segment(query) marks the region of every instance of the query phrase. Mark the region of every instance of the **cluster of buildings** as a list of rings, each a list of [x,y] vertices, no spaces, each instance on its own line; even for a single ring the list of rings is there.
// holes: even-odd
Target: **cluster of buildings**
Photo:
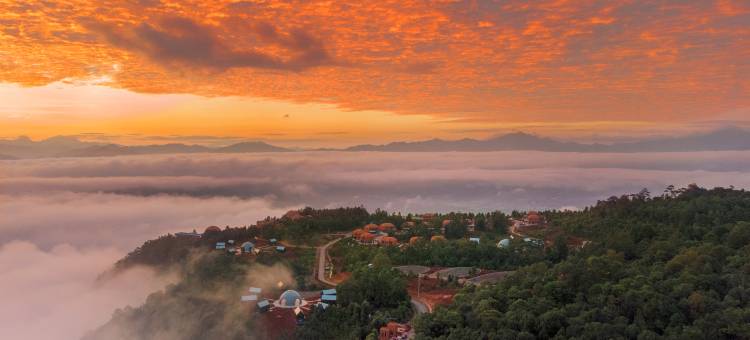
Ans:
[[[303,294],[295,290],[284,290],[277,299],[269,298],[261,298],[261,288],[250,287],[250,295],[245,295],[241,297],[241,302],[255,302],[253,308],[268,325],[270,330],[287,330],[291,328],[302,324],[313,309],[324,310],[331,305],[336,303],[336,289],[329,289],[323,290],[318,294],[307,292]],[[269,338],[276,337],[269,334]]]
[[[399,244],[397,239],[387,235],[390,233],[395,231],[396,229],[395,225],[391,223],[383,223],[379,225],[371,223],[361,228],[355,229],[352,233],[353,238],[361,244],[372,245],[395,246]]]
[[[383,326],[379,329],[379,333],[378,340],[400,340],[409,338],[409,332],[412,328],[408,325],[395,322],[389,322]]]
[[[262,220],[258,220],[256,223],[256,227],[260,228],[265,227],[269,227],[275,225],[281,221],[279,220],[285,219],[295,221],[308,217],[299,210],[290,210],[285,213],[281,218],[273,217],[267,217]]]
[[[389,236],[396,232],[396,226],[392,223],[387,222],[379,224],[371,223],[352,231],[353,238],[363,245],[372,245],[395,246],[400,244],[396,238]],[[400,226],[403,231],[410,228],[416,227],[418,223],[430,227],[432,226],[432,222],[438,215],[430,213],[419,215],[413,217],[413,221],[406,221]],[[473,233],[475,230],[475,223],[473,219],[466,219],[467,232]],[[440,228],[441,234],[445,234],[446,228],[454,221],[446,219],[441,222]],[[443,241],[447,239],[442,235],[435,235],[430,238],[430,241]],[[423,238],[416,236],[409,238],[409,244],[413,244]],[[479,243],[479,238],[471,237],[469,241]],[[434,229],[438,227],[431,227]]]
[[[543,240],[529,237],[525,237],[521,239],[526,243],[536,246],[540,247],[545,245]],[[511,243],[511,242],[514,237],[511,234],[510,238],[506,238],[499,241],[497,245],[500,248],[506,248],[510,247]]]
[[[546,221],[543,215],[537,212],[532,210],[527,213],[521,220],[517,220],[517,227],[522,230],[526,229],[526,230],[542,228],[546,227]]]
[[[286,247],[282,245],[278,244],[278,239],[272,238],[266,241],[256,237],[253,239],[257,242],[246,241],[238,245],[235,240],[231,239],[224,241],[219,241],[215,243],[214,250],[221,250],[239,256],[245,254],[251,254],[256,255],[267,249],[273,249],[278,252],[282,253],[286,251]],[[207,228],[204,234],[211,233],[217,233],[221,231],[218,227],[212,226]]]

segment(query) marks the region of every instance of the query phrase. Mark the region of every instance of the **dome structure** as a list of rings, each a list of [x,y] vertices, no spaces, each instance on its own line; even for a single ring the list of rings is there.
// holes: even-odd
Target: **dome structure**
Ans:
[[[396,238],[388,236],[387,236],[380,238],[379,243],[382,245],[396,245],[398,244],[398,240]]]
[[[395,225],[391,223],[385,222],[387,223],[383,223],[378,226],[378,230],[386,232],[395,229]]]
[[[352,236],[356,239],[359,239],[364,232],[365,234],[365,231],[363,229],[359,228],[357,229],[356,229],[352,232]]]
[[[305,301],[302,297],[297,291],[293,290],[286,290],[281,294],[279,298],[274,304],[276,307],[285,308],[293,308],[303,306],[307,303]]]
[[[211,233],[220,233],[221,231],[221,229],[219,227],[215,226],[209,226],[209,227],[205,229],[204,234]]]
[[[376,230],[378,229],[378,225],[371,223],[366,225],[362,228],[366,231]]]
[[[507,239],[502,239],[502,240],[498,242],[498,247],[505,248],[505,247],[509,247],[511,242],[510,243],[510,239],[509,239],[505,238]]]
[[[537,224],[541,223],[542,219],[540,215],[536,212],[532,211],[527,214],[526,219],[528,222],[529,223],[533,224]]]

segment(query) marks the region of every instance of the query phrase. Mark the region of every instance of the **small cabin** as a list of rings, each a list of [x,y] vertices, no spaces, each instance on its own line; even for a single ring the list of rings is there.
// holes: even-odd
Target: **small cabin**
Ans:
[[[321,302],[323,302],[329,304],[335,304],[337,299],[336,295],[325,295],[321,296]]]
[[[473,237],[469,238],[469,240],[470,242],[474,242],[478,244],[480,243],[480,238],[476,237]]]
[[[259,312],[266,312],[270,310],[270,304],[268,300],[264,300],[260,301],[256,304]]]
[[[201,234],[199,234],[195,231],[191,232],[179,232],[175,233],[175,236],[178,237],[195,237],[200,238],[201,236]]]
[[[277,246],[276,249],[276,251],[282,253],[286,251],[286,248],[283,246]]]

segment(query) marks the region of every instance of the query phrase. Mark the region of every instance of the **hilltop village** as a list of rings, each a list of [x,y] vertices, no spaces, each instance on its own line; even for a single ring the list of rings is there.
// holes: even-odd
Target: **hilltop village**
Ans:
[[[456,213],[445,214],[429,213],[403,216],[380,211],[370,214],[360,208],[344,208],[328,210],[305,209],[288,211],[282,217],[268,217],[249,226],[227,227],[209,226],[202,232],[179,232],[159,239],[160,249],[167,242],[183,245],[170,247],[174,250],[196,248],[235,257],[237,261],[267,263],[282,261],[298,267],[306,264],[309,268],[298,268],[294,282],[278,282],[276,287],[267,288],[252,287],[244,294],[236,296],[250,313],[269,330],[269,336],[276,336],[304,325],[312,312],[324,310],[337,303],[335,287],[350,278],[357,268],[383,266],[382,261],[387,257],[388,266],[404,277],[409,304],[416,314],[432,311],[436,306],[449,304],[462,286],[492,284],[501,281],[525,258],[542,258],[546,247],[552,247],[556,241],[545,237],[552,229],[543,214],[535,211],[514,212],[510,215],[496,212],[486,214]],[[385,322],[378,330],[378,339],[401,339],[413,335],[410,318]],[[123,266],[130,262],[158,264],[165,261],[165,254],[150,256],[156,247],[148,242],[118,264]],[[436,258],[432,253],[447,252],[452,256]],[[188,256],[184,254],[167,254],[166,258]]]
[[[703,338],[707,333],[718,339],[747,338],[750,334],[750,296],[743,283],[750,279],[750,195],[744,191],[719,188],[709,190],[692,186],[651,197],[647,192],[610,198],[580,211],[533,211],[519,212],[398,214],[354,208],[292,210],[280,217],[268,217],[249,226],[231,227],[209,226],[203,230],[166,235],[146,242],[116,264],[117,271],[136,265],[180,271],[182,279],[162,292],[152,294],[143,306],[118,311],[109,322],[83,339],[149,338],[147,334],[170,334],[183,339],[227,338],[234,339],[394,339],[570,338],[585,334],[584,338],[606,338],[614,334],[633,339]],[[674,284],[660,285],[666,279]]]

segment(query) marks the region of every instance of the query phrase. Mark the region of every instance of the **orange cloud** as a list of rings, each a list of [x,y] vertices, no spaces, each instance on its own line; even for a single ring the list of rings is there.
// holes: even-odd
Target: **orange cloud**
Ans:
[[[588,1],[495,2],[491,1],[388,1],[366,2],[296,1],[98,1],[31,2],[0,0],[0,81],[37,86],[65,79],[108,76],[112,86],[146,93],[187,93],[208,96],[239,96],[272,98],[301,103],[333,103],[347,110],[377,110],[494,122],[627,120],[632,121],[666,121],[704,119],[721,113],[750,107],[750,12],[745,2],[725,1],[689,3],[681,1],[608,3]]]

